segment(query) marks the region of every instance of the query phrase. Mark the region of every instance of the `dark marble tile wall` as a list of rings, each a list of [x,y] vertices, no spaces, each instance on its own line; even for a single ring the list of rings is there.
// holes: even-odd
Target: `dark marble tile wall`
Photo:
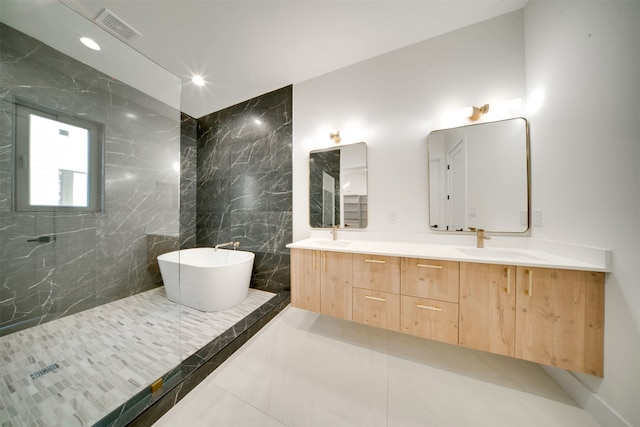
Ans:
[[[292,241],[292,85],[283,88],[198,119],[196,246],[213,246],[219,242],[240,241],[240,249],[254,252],[256,256],[251,287],[274,291],[287,290],[290,285],[290,265],[289,252],[285,245]]]
[[[181,137],[180,141],[181,151],[180,206],[180,247],[184,249],[196,247],[196,200],[197,184],[196,173],[197,151],[197,121],[193,118],[183,113],[181,115]]]
[[[158,286],[162,281],[157,269],[149,272],[147,250],[148,234],[165,244],[172,239],[178,241],[180,197],[180,112],[5,25],[0,23],[0,334],[8,333],[132,295]],[[12,175],[14,97],[19,97],[32,103],[104,124],[104,213],[24,213],[12,211]],[[58,236],[54,243],[36,244],[25,240],[44,234]],[[193,164],[194,158],[192,142],[187,156]],[[193,238],[187,238],[184,243],[193,242]]]

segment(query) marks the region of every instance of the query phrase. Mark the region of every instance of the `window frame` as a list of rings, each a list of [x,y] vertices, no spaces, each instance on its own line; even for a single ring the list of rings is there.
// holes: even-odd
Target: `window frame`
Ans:
[[[73,116],[66,113],[29,102],[19,98],[14,98],[14,152],[13,161],[14,179],[13,206],[15,212],[76,212],[99,213],[104,211],[104,124]],[[89,142],[88,187],[88,206],[30,205],[30,119],[31,114],[74,126],[87,129],[89,134]]]

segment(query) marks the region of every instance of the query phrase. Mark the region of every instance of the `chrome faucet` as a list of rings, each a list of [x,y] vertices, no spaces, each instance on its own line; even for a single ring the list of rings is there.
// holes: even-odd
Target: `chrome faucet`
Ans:
[[[476,232],[477,244],[477,248],[484,248],[484,240],[490,240],[491,238],[492,237],[485,236],[485,231],[486,230],[477,228],[471,227],[469,227],[469,231]]]
[[[219,248],[230,246],[233,246],[234,250],[236,250],[240,244],[240,242],[236,242],[230,241],[232,242],[221,243],[216,245],[214,249],[216,250]]]

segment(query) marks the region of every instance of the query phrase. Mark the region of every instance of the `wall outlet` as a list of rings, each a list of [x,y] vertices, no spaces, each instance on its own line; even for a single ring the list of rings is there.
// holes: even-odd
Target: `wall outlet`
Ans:
[[[389,218],[390,225],[391,224],[396,224],[397,222],[397,214],[395,212],[391,212]]]
[[[538,227],[542,227],[543,223],[542,214],[543,212],[540,210],[535,210],[533,213],[533,225]]]

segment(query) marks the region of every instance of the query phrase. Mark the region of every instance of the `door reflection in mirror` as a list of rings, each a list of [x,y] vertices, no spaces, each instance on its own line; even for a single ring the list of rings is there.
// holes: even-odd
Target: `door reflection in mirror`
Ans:
[[[525,232],[529,226],[529,143],[527,122],[523,117],[501,121],[485,123],[431,132],[428,137],[429,177],[430,229],[438,231],[467,231],[471,228],[481,228],[491,232]]]

